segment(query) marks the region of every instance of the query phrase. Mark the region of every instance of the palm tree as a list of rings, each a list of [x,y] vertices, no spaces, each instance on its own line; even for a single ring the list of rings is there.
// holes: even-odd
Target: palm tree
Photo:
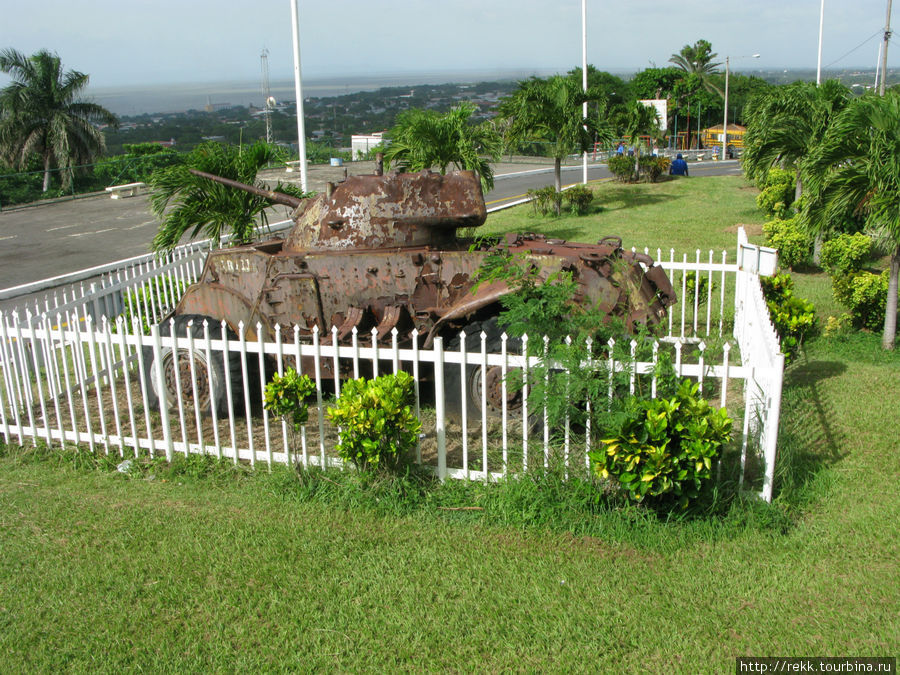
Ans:
[[[49,189],[51,168],[62,168],[62,185],[64,189],[71,184],[73,167],[90,163],[105,152],[105,139],[97,125],[104,124],[114,126],[118,124],[117,118],[102,106],[80,98],[89,80],[88,75],[75,71],[64,71],[59,56],[43,49],[28,57],[13,49],[0,51],[0,70],[11,76],[12,82],[0,91],[0,152],[8,162],[21,168],[25,167],[32,156],[37,155],[42,158],[44,171],[43,192]]]
[[[804,159],[819,145],[834,116],[846,106],[850,99],[849,89],[836,80],[828,80],[820,86],[810,83],[800,83],[772,89],[752,99],[745,114],[747,125],[744,141],[745,147],[742,162],[746,175],[757,182],[764,180],[770,168],[777,165],[783,168],[793,168],[797,174],[795,201],[802,195],[801,167]]]
[[[519,83],[519,87],[512,95],[501,102],[499,113],[510,121],[510,133],[512,138],[522,141],[537,141],[549,144],[549,155],[554,158],[555,187],[558,194],[561,190],[561,164],[563,159],[573,152],[583,153],[592,149],[594,142],[609,143],[616,137],[605,116],[605,106],[600,106],[599,114],[595,117],[583,118],[582,103],[586,101],[604,101],[602,93],[595,89],[589,89],[585,94],[580,83],[568,77],[557,75],[544,80],[536,77]]]
[[[711,43],[701,38],[693,46],[685,45],[678,54],[673,54],[668,61],[689,75],[693,74],[697,76],[702,87],[706,90],[723,96],[723,92],[711,79],[720,63],[711,62],[718,55],[711,52]]]
[[[456,106],[443,115],[434,111],[414,109],[400,114],[389,136],[391,142],[385,152],[385,159],[397,168],[406,171],[415,171],[437,167],[443,175],[451,166],[461,170],[471,170],[480,176],[483,191],[487,193],[493,186],[493,170],[489,163],[499,158],[501,149],[500,138],[488,124],[472,124],[471,117],[478,110],[474,104],[466,102]]]
[[[889,240],[891,247],[889,281],[882,341],[883,349],[894,349],[898,303],[898,280],[900,276],[900,158],[900,93],[893,89],[884,96],[867,95],[851,101],[831,122],[820,144],[804,164],[804,174],[812,199],[805,200],[802,216],[808,227],[821,231],[839,214],[855,212],[864,216],[866,229]]]
[[[151,210],[162,223],[152,243],[154,251],[168,251],[178,245],[189,230],[191,239],[202,233],[220,243],[224,234],[231,232],[237,245],[251,242],[258,224],[267,225],[266,210],[272,203],[266,198],[217,183],[191,173],[191,168],[259,187],[256,176],[259,170],[280,158],[280,151],[273,146],[262,142],[241,148],[211,142],[199,146],[191,152],[183,163],[158,170],[149,178]],[[279,184],[276,190],[301,197],[306,196],[296,188]]]
[[[634,155],[635,163],[634,174],[635,180],[639,179],[640,141],[641,136],[649,135],[653,136],[657,134],[659,129],[659,121],[656,109],[634,100],[629,106],[626,120],[625,135],[629,140],[630,145],[634,148]]]

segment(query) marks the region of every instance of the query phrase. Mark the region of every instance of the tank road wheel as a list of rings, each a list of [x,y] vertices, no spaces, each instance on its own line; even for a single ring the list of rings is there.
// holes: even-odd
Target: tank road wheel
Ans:
[[[503,331],[499,326],[496,316],[481,322],[474,322],[465,328],[466,340],[467,364],[465,374],[466,413],[469,420],[480,420],[481,412],[482,388],[487,387],[487,411],[489,415],[498,415],[502,414],[503,396],[503,373],[501,367],[489,365],[484,374],[479,364],[481,349],[481,332],[486,334],[486,348],[488,354],[501,352],[502,345],[501,336]],[[462,419],[462,390],[461,369],[458,363],[447,363],[445,367],[445,400],[447,415],[453,418]],[[506,394],[507,412],[511,413],[522,408],[522,391],[513,389],[508,382]],[[507,354],[520,354],[522,342],[517,338],[507,338]],[[459,352],[461,344],[458,334],[448,343],[447,352]]]
[[[226,373],[222,351],[213,350],[209,360],[206,355],[203,322],[208,320],[211,339],[221,339],[220,322],[198,315],[180,315],[175,317],[174,328],[176,336],[180,338],[190,335],[194,337],[193,366],[197,387],[197,403],[202,414],[210,414],[213,406],[219,414],[228,414],[227,403],[226,377],[231,378],[232,394],[236,409],[243,409],[243,383],[239,354],[229,353],[229,372]],[[176,355],[171,347],[163,346],[160,355],[163,374],[162,387],[158,381],[155,360],[152,347],[144,347],[144,378],[147,383],[148,405],[158,410],[162,391],[170,409],[178,405],[176,370],[183,398],[188,404],[192,399],[191,361],[187,349],[179,348]],[[170,336],[171,322],[165,321],[159,325],[160,336]],[[258,369],[252,368],[247,372],[252,384]],[[229,328],[226,334],[229,340],[238,338]],[[248,366],[252,366],[254,362],[248,355]],[[210,391],[210,378],[214,386]]]

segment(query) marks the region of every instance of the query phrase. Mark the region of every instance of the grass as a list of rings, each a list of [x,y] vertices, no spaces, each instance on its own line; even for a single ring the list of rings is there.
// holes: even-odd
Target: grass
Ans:
[[[525,205],[492,214],[478,234],[537,231],[552,237],[576,241],[595,242],[604,236],[620,235],[626,248],[649,248],[652,254],[661,247],[667,260],[670,247],[679,255],[686,253],[690,256],[700,247],[704,257],[709,249],[727,250],[732,260],[736,244],[737,225],[743,224],[751,237],[760,234],[764,218],[754,202],[758,191],[741,177],[720,176],[663,181],[655,184],[629,185],[606,181],[591,184],[596,194],[592,214],[580,217],[565,213],[558,218],[533,215],[531,206]]]
[[[896,655],[900,646],[900,576],[897,571],[898,514],[900,357],[880,351],[878,334],[855,333],[811,340],[787,373],[774,504],[724,500],[681,517],[660,517],[646,510],[599,500],[590,481],[530,476],[489,486],[451,481],[443,486],[423,477],[363,479],[350,472],[295,472],[280,466],[269,473],[200,458],[141,463],[123,475],[107,457],[8,446],[0,457],[0,671],[77,671],[81,672],[262,670],[365,671],[728,672],[740,655]],[[636,186],[631,229],[646,240],[732,247],[732,227],[743,215],[707,223],[709,234],[659,228],[659,204],[638,194],[656,186]],[[745,198],[746,184],[738,178],[677,181],[696,191],[666,210],[707,214],[704,183],[716,183],[722,209]],[[796,274],[797,291],[831,303],[822,275]],[[613,213],[610,209],[584,219],[588,231]]]

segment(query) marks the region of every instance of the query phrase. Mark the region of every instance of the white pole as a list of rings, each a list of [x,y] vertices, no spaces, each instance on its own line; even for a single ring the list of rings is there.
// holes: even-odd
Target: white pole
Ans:
[[[301,79],[301,69],[299,35],[299,23],[298,0],[291,0],[292,27],[294,58],[294,73],[297,119],[299,155],[301,178],[301,188],[305,193],[307,190],[307,174],[305,128],[303,110],[303,103]]]
[[[588,86],[587,63],[586,34],[586,0],[582,0],[582,79],[583,89],[586,95]],[[588,179],[588,154],[586,150],[583,155],[583,184],[587,185]],[[583,118],[587,120],[588,112],[588,104],[586,100],[583,103]],[[585,124],[585,130],[587,129]]]
[[[725,87],[724,100],[724,115],[722,141],[722,146],[721,159],[726,160],[727,138],[728,103],[729,75],[729,57],[726,55]]]
[[[822,53],[823,38],[824,8],[825,0],[821,0],[820,13],[819,38],[818,47],[817,76],[816,82],[818,87],[821,83]]]

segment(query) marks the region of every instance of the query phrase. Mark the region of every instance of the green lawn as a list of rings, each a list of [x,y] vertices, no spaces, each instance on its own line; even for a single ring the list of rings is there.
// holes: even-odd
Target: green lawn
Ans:
[[[734,672],[736,656],[895,656],[900,650],[900,576],[898,572],[900,439],[900,357],[879,351],[879,335],[854,333],[812,340],[787,373],[774,505],[738,501],[683,518],[663,519],[637,508],[597,509],[584,483],[526,479],[489,487],[452,481],[442,487],[413,480],[377,481],[366,486],[349,474],[260,472],[204,461],[147,464],[127,475],[114,471],[115,461],[9,447],[0,458],[0,672],[89,672],[324,671]],[[550,235],[589,240],[617,232],[627,243],[733,247],[733,224],[761,222],[751,210],[754,193],[738,178],[696,178],[653,186],[601,186],[622,203],[581,220],[537,220],[525,210],[500,216]],[[826,277],[796,274],[798,291],[830,304]],[[487,228],[506,229],[494,216]]]
[[[537,231],[552,237],[578,241],[595,242],[603,237],[612,235],[621,236],[625,247],[649,248],[654,256],[657,248],[662,248],[666,260],[672,247],[678,255],[686,253],[692,258],[696,249],[701,248],[704,261],[710,248],[719,251],[726,249],[732,260],[736,246],[737,226],[743,224],[751,237],[760,233],[764,218],[754,202],[758,191],[742,178],[723,176],[671,180],[638,186],[602,181],[593,184],[595,191],[594,213],[580,218],[565,213],[559,218],[534,215],[531,206],[526,205],[492,214],[478,233],[526,232]]]

